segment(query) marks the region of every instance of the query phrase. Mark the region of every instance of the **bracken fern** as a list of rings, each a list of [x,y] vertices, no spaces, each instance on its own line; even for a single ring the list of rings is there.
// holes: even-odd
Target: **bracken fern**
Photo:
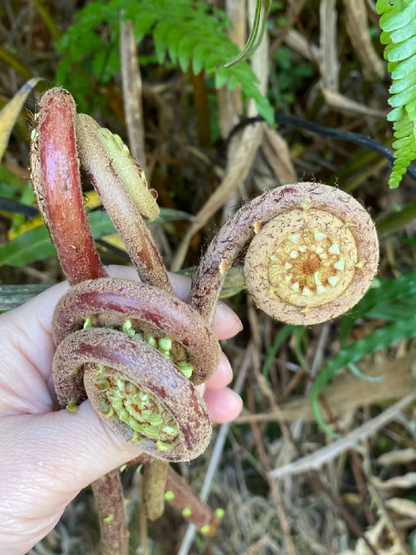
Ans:
[[[238,49],[227,36],[226,31],[230,24],[223,11],[214,9],[203,2],[160,0],[114,0],[108,4],[101,2],[94,2],[79,13],[79,21],[71,27],[61,40],[58,47],[65,56],[58,72],[58,84],[65,85],[71,89],[71,81],[74,77],[73,64],[82,63],[96,75],[102,82],[111,79],[119,70],[119,57],[116,45],[118,40],[120,11],[124,10],[124,19],[134,21],[135,38],[139,44],[147,34],[153,37],[157,62],[161,64],[165,62],[167,53],[174,64],[178,63],[183,72],[187,71],[191,64],[195,75],[205,70],[208,76],[215,76],[215,87],[219,89],[225,85],[232,91],[239,83],[246,97],[254,99],[259,112],[268,122],[273,123],[273,110],[267,98],[263,97],[257,86],[258,79],[245,61],[228,68],[223,66],[238,54]],[[106,44],[96,32],[97,26],[107,24],[110,31],[110,40]]]
[[[395,161],[389,183],[390,188],[398,187],[407,167],[416,157],[416,19],[416,0],[378,0],[376,7],[378,13],[383,15],[380,19],[380,25],[383,31],[380,38],[382,44],[386,44],[384,56],[388,61],[388,70],[391,74],[393,83],[390,89],[391,97],[388,103],[394,108],[387,116],[388,121],[394,122],[393,127],[396,140],[393,144],[395,151]]]

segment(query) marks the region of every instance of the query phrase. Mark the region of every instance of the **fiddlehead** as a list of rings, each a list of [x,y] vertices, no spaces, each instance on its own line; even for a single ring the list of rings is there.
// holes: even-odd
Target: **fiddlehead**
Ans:
[[[277,188],[266,193],[245,205],[229,219],[211,243],[199,266],[191,293],[191,304],[210,321],[227,271],[241,254],[248,248],[245,258],[244,275],[247,287],[259,307],[274,318],[290,324],[305,325],[314,324],[334,318],[353,307],[367,290],[377,269],[378,261],[378,241],[373,222],[364,208],[349,195],[335,188],[316,183],[300,183]]]
[[[210,329],[196,311],[173,296],[165,268],[140,213],[143,208],[148,219],[155,216],[154,192],[148,189],[143,173],[119,142],[87,116],[77,116],[77,145],[80,158],[121,236],[145,284],[107,278],[94,246],[83,206],[75,141],[75,107],[71,96],[61,89],[52,89],[41,98],[37,128],[31,150],[32,180],[43,217],[49,228],[64,270],[72,287],[59,303],[54,314],[54,338],[57,348],[52,369],[60,406],[72,409],[88,397],[99,414],[113,430],[127,440],[137,443],[140,450],[167,461],[190,460],[204,451],[210,438],[211,426],[206,405],[193,386],[204,381],[214,372],[219,360],[219,344]],[[108,494],[119,507],[101,520],[104,553],[125,555],[128,545],[122,496],[117,470],[93,484],[101,517],[109,511]],[[135,195],[131,187],[142,188],[141,195]]]

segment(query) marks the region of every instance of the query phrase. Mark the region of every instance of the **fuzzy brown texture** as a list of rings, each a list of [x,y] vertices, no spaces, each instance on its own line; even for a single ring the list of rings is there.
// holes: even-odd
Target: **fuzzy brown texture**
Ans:
[[[71,400],[78,404],[88,397],[97,413],[103,412],[99,392],[95,384],[98,365],[104,366],[105,370],[101,377],[111,376],[127,380],[155,398],[173,418],[179,429],[179,435],[172,450],[164,452],[158,451],[154,442],[144,440],[137,443],[140,449],[156,458],[172,461],[186,461],[197,457],[207,448],[211,434],[211,424],[207,408],[202,398],[191,383],[172,362],[144,342],[115,330],[93,329],[77,331],[59,343],[53,362],[53,377],[58,400],[61,406],[67,406]],[[128,441],[133,437],[132,429],[116,418],[102,418],[114,432]]]
[[[154,459],[144,466],[143,495],[142,499],[144,500],[145,504],[147,518],[154,521],[161,517],[164,512],[165,502],[164,496],[165,488],[160,488],[158,484],[166,484],[167,476],[169,466],[165,461]]]
[[[317,183],[300,183],[276,188],[246,204],[229,219],[209,246],[200,264],[192,287],[190,299],[191,303],[207,320],[211,322],[225,277],[224,268],[229,269],[254,238],[253,246],[248,249],[244,273],[247,286],[257,305],[274,318],[286,323],[301,325],[309,325],[329,320],[347,311],[359,301],[368,289],[377,270],[379,256],[378,241],[374,224],[365,209],[352,197],[336,188]],[[331,286],[327,286],[320,305],[319,296],[302,297],[302,293],[293,296],[279,284],[285,280],[285,274],[291,271],[284,268],[270,269],[270,258],[273,254],[273,249],[282,245],[293,234],[299,234],[312,244],[312,239],[307,234],[321,232],[339,245],[348,277],[345,282],[344,274],[337,276],[342,283],[336,298],[332,298]],[[303,266],[305,276],[300,276],[301,270],[299,266],[294,271],[308,287],[307,276],[314,276],[316,257],[311,255]],[[319,219],[320,212],[331,214],[335,217]],[[274,231],[271,220],[280,217]],[[278,236],[274,240],[275,230]],[[266,239],[265,247],[262,239]],[[306,219],[302,224],[303,215]]]
[[[122,489],[118,469],[116,469],[95,481],[92,485],[94,496],[96,500],[101,532],[102,550],[103,555],[127,555],[129,551],[129,541],[127,523],[127,519]]]
[[[31,142],[31,168],[32,184],[43,219],[49,230],[64,272],[71,284],[78,283],[86,279],[93,279],[107,275],[97,254],[84,207],[77,158],[74,124],[75,120],[75,104],[71,95],[63,89],[53,88],[44,94],[39,102],[38,137]]]
[[[190,509],[191,513],[187,518],[199,529],[205,526],[209,525],[209,531],[206,535],[210,536],[214,535],[219,526],[221,521],[210,508],[206,503],[201,502],[201,499],[193,492],[184,478],[180,476],[169,466],[168,471],[166,485],[166,491],[173,492],[174,498],[168,502],[177,509],[181,511],[186,508]]]
[[[188,305],[170,294],[153,287],[128,280],[109,278],[84,282],[72,288],[60,299],[53,316],[53,337],[57,346],[65,337],[82,328],[86,318],[91,317],[94,327],[122,326],[127,319],[131,320],[134,329],[141,330],[156,337],[170,337],[183,346],[186,353],[187,360],[195,367],[191,379],[194,384],[198,385],[208,380],[218,366],[220,354],[220,347],[217,338],[199,314]]]
[[[100,127],[92,118],[84,114],[77,114],[76,119],[76,132],[78,152],[83,167],[89,176],[118,232],[123,241],[140,276],[143,281],[173,294],[173,291],[160,255],[154,243],[150,233],[142,218],[139,210],[129,195],[117,171],[114,163],[101,144],[98,134]]]

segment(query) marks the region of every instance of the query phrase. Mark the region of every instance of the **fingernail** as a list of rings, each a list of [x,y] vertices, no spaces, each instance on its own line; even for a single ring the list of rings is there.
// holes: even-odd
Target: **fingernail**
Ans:
[[[219,317],[226,319],[229,321],[233,321],[239,328],[239,332],[243,329],[243,325],[240,319],[234,311],[227,305],[221,301],[219,301],[217,307],[217,313]]]
[[[221,353],[221,359],[220,364],[223,363],[229,373],[230,377],[230,382],[233,378],[233,372],[231,364],[227,356],[222,352]]]

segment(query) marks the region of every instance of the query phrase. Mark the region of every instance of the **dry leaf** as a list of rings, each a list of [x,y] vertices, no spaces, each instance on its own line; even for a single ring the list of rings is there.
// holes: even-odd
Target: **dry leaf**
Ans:
[[[31,79],[26,83],[21,88],[0,112],[0,162],[7,147],[12,130],[23,106],[28,96],[33,89],[42,78],[39,77]]]
[[[376,52],[374,48],[369,34],[367,13],[365,0],[344,0],[345,11],[346,15],[347,29],[349,35],[354,49],[362,65],[364,78],[368,81],[372,81],[377,73],[382,79],[385,74],[385,65]]]
[[[397,498],[393,498],[385,501],[385,505],[391,510],[403,516],[412,518],[416,518],[416,502],[406,499]]]
[[[394,488],[400,488],[405,489],[414,487],[416,484],[416,474],[414,471],[403,476],[394,477],[385,481],[377,480],[379,479],[374,478],[374,485],[379,489],[384,490]]]
[[[408,448],[406,449],[393,451],[385,453],[377,459],[377,463],[385,466],[395,464],[405,464],[416,460],[416,451],[412,448]]]
[[[322,0],[320,3],[320,53],[319,57],[322,82],[323,87],[333,91],[338,91],[339,69],[339,65],[336,40],[337,36],[337,32],[336,25],[337,21],[336,0]]]
[[[334,110],[346,115],[351,116],[362,115],[376,117],[384,119],[386,116],[386,112],[379,110],[372,109],[362,104],[352,100],[339,93],[330,90],[324,87],[322,90],[326,103]]]
[[[277,131],[265,128],[261,147],[266,158],[275,175],[279,180],[280,184],[296,183],[298,180],[294,167],[292,163],[289,149],[286,142]]]

